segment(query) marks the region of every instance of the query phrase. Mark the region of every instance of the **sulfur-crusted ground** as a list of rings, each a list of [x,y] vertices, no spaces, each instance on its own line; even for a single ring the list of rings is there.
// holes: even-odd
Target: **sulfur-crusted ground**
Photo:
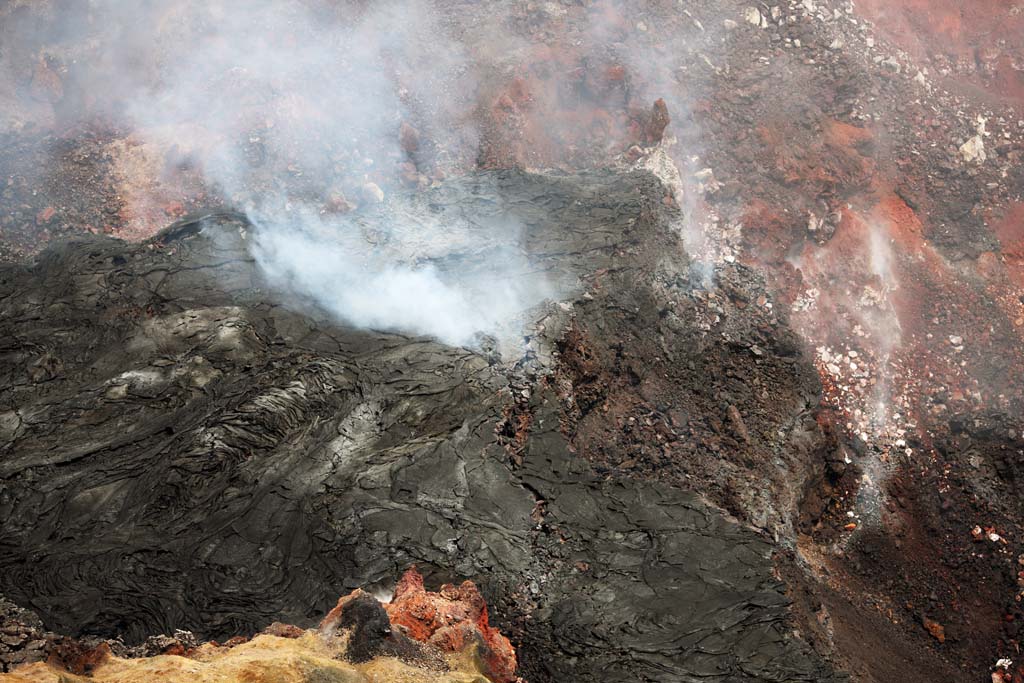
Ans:
[[[269,635],[260,635],[248,642],[228,648],[206,644],[188,657],[173,655],[126,659],[110,657],[85,675],[70,674],[42,663],[32,664],[2,678],[11,683],[85,683],[89,681],[113,683],[148,683],[156,680],[171,683],[211,683],[227,681],[247,681],[251,683],[369,683],[385,680],[395,683],[486,683],[487,679],[467,667],[465,671],[433,672],[405,664],[395,658],[382,658],[358,666],[342,660],[343,648],[324,642],[311,631],[298,638],[286,638]]]

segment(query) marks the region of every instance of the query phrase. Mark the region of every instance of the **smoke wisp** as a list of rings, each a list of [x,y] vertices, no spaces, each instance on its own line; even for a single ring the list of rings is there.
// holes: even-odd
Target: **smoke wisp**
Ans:
[[[389,211],[386,221],[409,219],[407,225],[376,226],[390,237],[386,246],[376,245],[345,214],[358,206],[403,205],[402,193],[393,191],[395,177],[420,190],[454,169],[471,167],[480,135],[471,116],[480,85],[477,73],[484,65],[467,58],[466,49],[428,1],[399,0],[367,5],[264,0],[252,2],[169,0],[135,3],[119,0],[97,0],[63,18],[57,6],[36,14],[16,13],[25,36],[22,57],[60,38],[84,52],[60,55],[68,66],[58,113],[69,126],[99,117],[131,129],[134,142],[170,174],[193,169],[213,196],[245,211],[256,227],[253,254],[270,281],[298,297],[297,304],[312,302],[347,324],[431,336],[450,344],[471,344],[479,333],[512,341],[520,333],[506,324],[550,294],[552,289],[528,267],[515,225],[495,224],[479,235],[471,270],[457,258],[460,248],[449,239],[446,225],[426,227],[426,217],[408,215],[410,208]],[[501,249],[486,247],[492,240],[503,244]]]
[[[260,212],[253,214],[256,231],[254,252],[271,282],[312,302],[344,322],[359,327],[428,335],[450,345],[475,346],[484,334],[511,351],[518,345],[523,312],[556,293],[546,278],[536,273],[518,246],[520,232],[514,224],[499,223],[487,227],[500,233],[500,240],[476,233],[460,235],[458,227],[417,220],[413,226],[396,219],[393,229],[369,235],[359,222],[344,218],[329,219],[299,210],[289,224],[273,213],[265,220]]]
[[[216,25],[200,46],[176,62],[163,79],[131,104],[128,112],[137,128],[180,135],[183,122],[200,138],[183,151],[198,158],[206,175],[233,201],[244,205],[256,227],[254,255],[270,280],[354,326],[429,335],[447,344],[470,345],[478,333],[497,337],[514,314],[539,302],[546,289],[518,281],[507,257],[483,263],[487,277],[468,277],[444,271],[415,252],[413,240],[396,237],[409,232],[395,225],[387,248],[374,248],[353,222],[318,211],[318,199],[331,191],[369,203],[380,202],[383,192],[375,181],[378,167],[406,162],[415,150],[396,133],[409,118],[429,130],[437,152],[463,151],[473,145],[476,133],[471,123],[460,121],[454,107],[472,94],[475,82],[458,41],[443,39],[444,31],[425,3],[404,2],[380,4],[352,22],[342,17],[314,17],[299,5],[272,3],[218,16]],[[425,230],[418,220],[416,242],[446,251],[443,229]]]

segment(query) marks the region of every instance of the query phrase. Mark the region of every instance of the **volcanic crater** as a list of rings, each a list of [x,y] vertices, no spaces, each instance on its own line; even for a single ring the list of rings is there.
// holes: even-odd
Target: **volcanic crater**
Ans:
[[[1023,613],[1024,303],[1024,131],[1021,8],[1008,2],[794,0],[786,3],[615,0],[546,2],[259,0],[253,3],[12,1],[0,9],[0,681],[160,680],[525,682],[628,681],[1024,681],[1019,641]]]

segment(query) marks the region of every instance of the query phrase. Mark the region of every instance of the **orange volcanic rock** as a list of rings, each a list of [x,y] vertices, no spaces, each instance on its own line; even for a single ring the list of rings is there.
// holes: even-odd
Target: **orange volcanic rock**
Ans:
[[[1006,264],[1010,278],[1019,286],[1024,286],[1024,203],[1019,202],[1010,206],[1002,220],[998,221],[995,226],[996,235],[1001,244],[1003,258]]]
[[[298,638],[304,635],[305,631],[297,626],[280,622],[275,622],[263,630],[262,634],[285,638],[293,639]]]
[[[856,4],[856,11],[873,22],[878,31],[919,60],[932,65],[937,72],[968,83],[977,83],[1000,99],[1019,102],[1024,98],[1024,73],[1018,64],[1022,55],[1019,37],[1024,24],[1024,15],[1013,0],[974,0],[970,2],[955,0],[864,0]]]
[[[648,144],[648,124],[655,118],[650,109],[632,106],[629,97],[631,76],[626,66],[584,54],[575,49],[555,46],[538,46],[517,70],[516,75],[490,95],[489,105],[481,110],[486,119],[479,163],[484,168],[528,167],[566,167],[602,163],[635,143]],[[660,124],[655,124],[652,131],[657,138]]]
[[[180,218],[186,214],[186,209],[181,201],[173,200],[172,201],[165,203],[162,208],[164,213],[168,216],[176,218]]]
[[[470,581],[465,581],[458,587],[445,583],[437,593],[425,590],[422,576],[414,567],[407,570],[396,587],[392,601],[386,607],[392,625],[403,628],[409,637],[422,642],[427,642],[447,652],[459,652],[476,645],[484,665],[484,674],[495,683],[510,683],[515,680],[516,656],[510,641],[489,624],[487,606],[476,585]]]
[[[44,225],[50,222],[56,214],[56,208],[49,206],[39,212],[36,217],[36,221],[38,225]]]
[[[783,209],[756,199],[749,203],[747,210],[741,219],[744,229],[742,238],[745,248],[764,262],[771,263],[782,263],[787,257],[792,245],[800,243],[807,233],[808,219],[794,212],[787,212]]]

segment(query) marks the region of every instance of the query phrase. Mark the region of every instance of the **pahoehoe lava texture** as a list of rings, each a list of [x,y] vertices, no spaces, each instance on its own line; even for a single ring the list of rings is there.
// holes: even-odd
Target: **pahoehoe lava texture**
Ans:
[[[225,215],[193,230],[178,229],[139,246],[95,236],[52,246],[32,265],[0,269],[0,519],[0,592],[41,615],[49,628],[68,633],[122,634],[131,640],[181,627],[211,637],[254,631],[275,620],[307,624],[353,588],[384,584],[413,562],[436,578],[470,577],[482,584],[498,625],[512,633],[530,681],[830,681],[836,677],[791,631],[783,585],[773,576],[770,541],[688,491],[620,474],[596,475],[590,463],[569,448],[557,388],[543,378],[573,312],[555,304],[537,312],[536,331],[515,363],[409,336],[348,329],[313,311],[297,312],[267,288],[249,254],[247,224]],[[481,231],[509,216],[525,226],[525,244],[539,271],[582,295],[591,274],[607,270],[645,290],[667,261],[685,275],[687,260],[670,228],[662,185],[647,174],[534,175],[503,171],[457,179],[410,201],[460,229]],[[514,459],[500,426],[523,383],[529,385],[529,430]],[[362,221],[390,220],[387,207]],[[596,298],[615,306],[614,291]]]

